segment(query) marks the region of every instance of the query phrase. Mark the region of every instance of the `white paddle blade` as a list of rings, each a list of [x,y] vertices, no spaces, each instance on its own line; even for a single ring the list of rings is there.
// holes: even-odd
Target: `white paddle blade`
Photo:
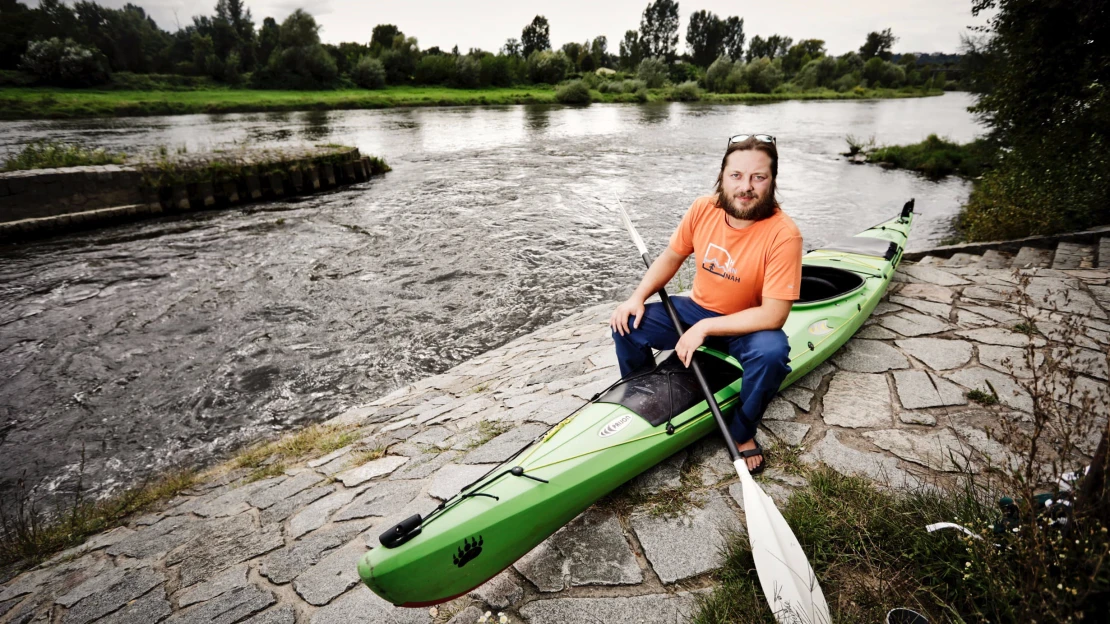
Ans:
[[[633,241],[641,255],[647,254],[647,249],[644,242],[636,230],[628,214],[623,207],[619,199],[617,201],[617,205],[621,218]]]
[[[749,473],[745,459],[740,458],[733,463],[740,477],[743,491],[743,504],[753,556],[759,581],[776,621],[781,624],[831,624],[831,618],[825,598],[808,560],[797,539],[771,498],[762,490]]]

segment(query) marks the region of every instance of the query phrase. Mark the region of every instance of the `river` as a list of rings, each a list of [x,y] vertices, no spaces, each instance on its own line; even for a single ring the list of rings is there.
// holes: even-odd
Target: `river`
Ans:
[[[883,220],[913,196],[919,212],[909,248],[934,246],[951,233],[950,221],[970,191],[964,180],[929,181],[912,173],[848,164],[841,156],[847,134],[893,144],[916,142],[933,132],[963,142],[984,131],[969,112],[967,94],[949,93],[941,97],[896,100],[786,102],[755,105],[698,104],[474,107],[215,115],[0,123],[0,153],[36,139],[77,141],[133,154],[163,147],[199,152],[239,144],[272,147],[308,143],[342,143],[385,158],[394,171],[365,183],[328,193],[247,208],[171,217],[0,248],[0,499],[9,500],[19,478],[45,498],[67,500],[80,476],[86,493],[106,493],[168,467],[211,464],[245,441],[328,418],[403,384],[438,372],[595,303],[622,298],[643,271],[611,205],[619,197],[628,208],[651,249],[658,251],[693,198],[711,191],[728,135],[764,131],[778,137],[780,200],[812,247]]]

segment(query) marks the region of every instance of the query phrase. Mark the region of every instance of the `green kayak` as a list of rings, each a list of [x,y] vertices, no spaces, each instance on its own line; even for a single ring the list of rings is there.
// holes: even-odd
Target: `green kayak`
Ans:
[[[359,561],[359,576],[375,593],[396,606],[425,607],[465,594],[495,576],[607,493],[717,428],[693,375],[668,351],[658,354],[655,367],[622,380],[425,517],[413,516],[383,532],[379,543]],[[902,256],[913,218],[912,199],[895,218],[804,255],[801,292],[783,329],[789,336],[791,372],[783,384],[785,388],[827,359],[859,329],[882,297]],[[697,355],[723,412],[738,398],[742,373],[736,361],[724,353],[704,346]]]

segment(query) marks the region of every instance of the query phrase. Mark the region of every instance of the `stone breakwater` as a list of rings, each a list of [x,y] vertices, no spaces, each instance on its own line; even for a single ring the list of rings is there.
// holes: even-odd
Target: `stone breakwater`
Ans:
[[[585,621],[681,622],[690,618],[698,593],[709,589],[729,533],[744,531],[742,494],[726,452],[712,435],[641,475],[627,487],[649,493],[684,488],[695,504],[678,515],[659,516],[644,506],[595,505],[483,587],[437,610],[393,608],[359,584],[355,563],[387,526],[414,513],[425,513],[616,380],[618,374],[606,323],[611,305],[590,308],[439,375],[399,389],[367,405],[353,407],[330,421],[355,431],[360,441],[264,480],[245,483],[246,470],[232,471],[166,503],[160,511],[136,518],[5,582],[0,591],[0,622],[192,622],[310,623],[386,622],[475,622],[485,610],[504,611],[513,621],[540,624]],[[1032,408],[1027,371],[1020,368],[1020,350],[1031,341],[1049,347],[1070,322],[1078,323],[1077,349],[1067,361],[1081,387],[1095,394],[1107,392],[1106,352],[1110,345],[1110,270],[1025,269],[1027,302],[1040,334],[1014,331],[1024,318],[1010,300],[1020,280],[1013,270],[907,264],[865,327],[834,357],[773,400],[760,433],[765,445],[791,445],[802,461],[900,488],[943,481],[958,470],[952,458],[965,458],[972,470],[988,459],[1004,462],[1010,451],[986,433],[1001,418],[1024,418]],[[761,478],[763,488],[780,504],[806,480],[773,464]],[[968,391],[996,392],[998,405],[986,407],[968,402]],[[385,455],[367,462],[359,448],[384,448]],[[1095,403],[1104,420],[1107,405]]]
[[[147,162],[130,165],[108,165],[0,172],[0,240],[17,241],[31,237],[84,229],[156,215],[238,206],[249,203],[312,193],[367,180],[371,175],[388,170],[380,161],[360,154],[358,148],[338,147],[307,147],[279,152],[256,150],[175,157],[163,162]]]

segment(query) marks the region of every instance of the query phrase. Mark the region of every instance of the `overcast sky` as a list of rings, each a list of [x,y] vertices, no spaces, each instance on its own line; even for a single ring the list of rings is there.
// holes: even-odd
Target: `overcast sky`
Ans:
[[[608,37],[609,50],[615,54],[626,30],[636,29],[648,0],[575,0],[556,2],[541,2],[526,0],[407,0],[403,1],[345,0],[245,0],[258,26],[267,15],[280,21],[297,8],[303,8],[317,18],[323,42],[369,42],[374,24],[394,23],[407,35],[416,37],[422,50],[436,45],[445,50],[457,45],[462,52],[474,47],[496,52],[510,36],[519,39],[522,29],[537,13],[548,18],[553,48],[571,41],[582,42],[602,34]],[[689,13],[706,9],[723,18],[734,14],[744,18],[745,36],[779,34],[797,39],[822,38],[831,54],[839,54],[860,48],[868,32],[891,28],[898,39],[894,52],[956,52],[968,26],[984,24],[985,19],[971,17],[971,0],[842,0],[836,3],[820,0],[773,0],[745,3],[721,0],[680,0],[679,50],[684,48]],[[212,14],[215,0],[130,0],[147,10],[161,28],[172,31],[198,14]],[[103,6],[120,7],[129,0],[98,0]],[[36,7],[38,0],[27,2]]]

